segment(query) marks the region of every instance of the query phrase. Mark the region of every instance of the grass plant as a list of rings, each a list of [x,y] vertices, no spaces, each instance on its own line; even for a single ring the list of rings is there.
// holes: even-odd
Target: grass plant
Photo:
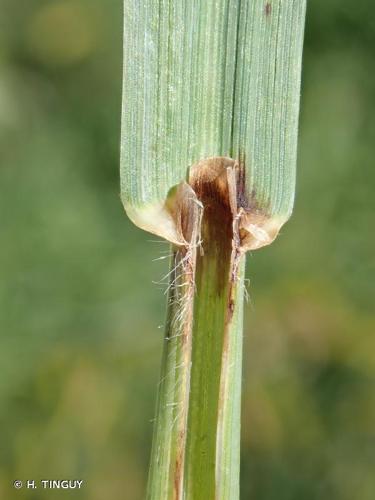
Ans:
[[[172,246],[166,328],[147,496],[153,500],[239,500],[240,429],[243,301],[246,252],[270,244],[291,214],[294,200],[301,61],[306,0],[180,0],[125,0],[124,22],[124,74],[121,155],[121,194],[127,214],[139,227],[167,239]]]

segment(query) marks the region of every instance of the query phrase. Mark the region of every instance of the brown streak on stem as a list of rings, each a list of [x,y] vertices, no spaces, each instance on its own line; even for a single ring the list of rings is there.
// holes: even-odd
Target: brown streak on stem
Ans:
[[[192,341],[193,311],[193,303],[195,287],[195,280],[197,249],[200,236],[201,213],[202,208],[190,186],[182,182],[177,188],[175,197],[174,206],[170,208],[175,218],[177,231],[184,245],[174,249],[175,262],[182,265],[180,278],[177,271],[178,264],[176,264],[173,278],[174,299],[179,303],[174,320],[179,330],[178,334],[181,352],[181,364],[183,368],[181,372],[180,401],[181,408],[177,407],[176,424],[178,431],[176,439],[176,449],[174,462],[171,464],[173,481],[173,500],[182,500],[183,493],[185,450],[187,431],[187,420],[189,401],[190,376]]]
[[[214,257],[219,266],[216,274],[217,282],[217,294],[221,293],[227,282],[228,264],[228,260],[227,255],[230,254],[233,237],[233,210],[230,190],[228,183],[228,170],[232,170],[235,166],[234,160],[222,157],[217,157],[204,160],[193,166],[190,171],[190,177],[189,182],[197,197],[204,207],[203,211],[202,228],[202,243],[205,255],[208,257]]]

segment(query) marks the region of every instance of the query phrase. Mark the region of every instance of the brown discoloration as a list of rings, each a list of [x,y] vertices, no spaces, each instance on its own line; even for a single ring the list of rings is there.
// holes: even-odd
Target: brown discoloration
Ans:
[[[183,243],[174,248],[173,271],[170,277],[170,286],[169,299],[173,305],[169,309],[173,315],[168,320],[167,331],[173,333],[173,337],[167,336],[167,341],[175,343],[175,348],[179,356],[178,376],[179,388],[172,426],[176,426],[178,431],[173,443],[173,448],[170,467],[171,489],[174,500],[182,500],[183,495],[187,418],[189,407],[189,395],[192,343],[193,312],[194,302],[196,265],[202,207],[192,189],[186,182],[182,182],[170,193],[168,211],[173,217],[179,240]]]
[[[148,231],[163,237],[177,246],[188,248],[196,236],[196,232],[200,227],[200,220],[205,203],[207,204],[206,211],[212,210],[213,205],[217,207],[216,219],[220,219],[219,212],[227,219],[230,211],[237,226],[236,236],[239,238],[242,251],[253,250],[269,244],[274,240],[278,233],[279,229],[286,219],[270,217],[269,208],[263,199],[259,202],[255,190],[249,194],[246,188],[247,181],[245,175],[245,158],[238,161],[225,157],[213,157],[201,161],[191,167],[189,183],[183,181],[171,189],[164,203],[159,203],[137,210],[130,206],[126,207],[129,217],[140,227]]]
[[[228,296],[229,297],[228,302],[225,324],[228,325],[231,321],[232,320],[235,309],[235,304],[236,306],[234,299],[230,296],[234,295],[232,293],[232,283],[231,283]],[[228,347],[227,336],[224,332],[224,339],[223,350],[226,351]]]
[[[243,164],[240,164],[238,167],[237,172],[238,170],[237,179],[237,202],[238,208],[244,208],[248,206],[248,201],[245,190],[246,174],[245,168]]]
[[[174,478],[174,500],[181,500],[182,496],[183,473],[184,455],[184,446],[185,442],[186,434],[185,430],[181,430],[178,437],[179,443],[179,452],[176,459],[175,463]]]
[[[232,298],[229,302],[229,303],[228,307],[230,312],[232,313],[230,314],[233,314],[235,306],[234,300]]]
[[[287,221],[287,215],[280,217],[270,216],[269,208],[263,199],[256,196],[254,191],[249,194],[246,188],[245,167],[245,157],[237,161],[230,158],[222,157],[216,157],[203,160],[191,167],[189,184],[184,181],[170,189],[166,199],[141,208],[124,203],[128,215],[134,223],[145,230],[162,237],[179,247],[189,247],[190,242],[194,240],[194,233],[200,225],[199,219],[201,215],[203,207],[199,200],[199,194],[207,201],[209,206],[229,206],[237,225],[242,251],[253,250],[269,244],[275,239],[281,226]]]
[[[245,167],[243,161],[240,165],[236,165],[236,180],[237,208],[235,216],[237,229],[233,237],[238,237],[239,242],[238,247],[239,251],[244,252],[257,249],[270,244],[276,237],[281,227],[285,220],[270,216],[270,208],[269,203],[262,200],[261,203],[254,188],[248,195],[246,187]]]
[[[201,161],[191,167],[190,171],[189,184],[197,199],[201,203],[203,210],[203,221],[201,226],[204,252],[222,252],[218,262],[225,262],[225,254],[228,250],[228,242],[233,241],[232,246],[239,254],[270,244],[275,238],[283,221],[269,217],[269,207],[264,202],[260,203],[254,190],[249,193],[246,188],[246,177],[245,160],[242,159],[238,162],[230,158],[222,157],[213,157]],[[238,258],[235,258],[232,272],[232,280],[234,279]],[[225,276],[226,269],[221,269],[219,273],[220,277]],[[220,278],[220,289],[224,284]],[[208,242],[216,242],[214,245]]]
[[[172,218],[173,218],[178,239],[183,246],[188,247],[196,235],[196,231],[199,224],[198,220],[202,209],[192,188],[184,181],[174,187],[165,204],[165,208]]]
[[[272,6],[270,2],[268,2],[265,6],[265,12],[266,16],[269,16],[271,14],[272,10]]]
[[[228,269],[232,247],[233,231],[233,216],[230,196],[228,186],[228,180],[227,169],[233,169],[235,164],[233,160],[225,158],[211,158],[193,166],[190,172],[190,184],[203,207],[203,213],[201,231],[203,249],[205,257],[199,265],[205,266],[205,262],[216,262],[218,268],[215,274],[217,281],[217,293],[220,294],[227,284]]]
[[[182,465],[181,460],[177,460],[175,464],[174,484],[174,499],[176,500],[180,500],[180,494],[179,494],[182,476],[181,474],[182,470]]]

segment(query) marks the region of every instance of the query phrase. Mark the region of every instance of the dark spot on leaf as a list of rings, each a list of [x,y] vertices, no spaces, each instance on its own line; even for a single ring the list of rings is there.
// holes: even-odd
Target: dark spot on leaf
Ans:
[[[232,315],[234,311],[235,305],[235,304],[233,300],[230,300],[229,303],[229,310],[231,314]]]
[[[265,6],[265,12],[266,16],[269,16],[271,14],[272,8],[271,4],[269,1]]]

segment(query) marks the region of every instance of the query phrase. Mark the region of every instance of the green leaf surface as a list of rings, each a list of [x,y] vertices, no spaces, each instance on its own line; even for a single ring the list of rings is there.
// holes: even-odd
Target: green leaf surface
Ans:
[[[261,210],[276,221],[277,230],[290,216],[294,201],[296,153],[302,47],[305,10],[305,0],[217,0],[146,0],[142,2],[126,0],[124,15],[124,73],[121,153],[121,191],[124,205],[133,221],[144,228],[173,240],[173,228],[166,231],[162,227],[168,215],[163,213],[163,207],[171,188],[187,178],[188,169],[202,159],[219,156],[230,157],[244,165],[246,177],[245,191],[247,208]]]

